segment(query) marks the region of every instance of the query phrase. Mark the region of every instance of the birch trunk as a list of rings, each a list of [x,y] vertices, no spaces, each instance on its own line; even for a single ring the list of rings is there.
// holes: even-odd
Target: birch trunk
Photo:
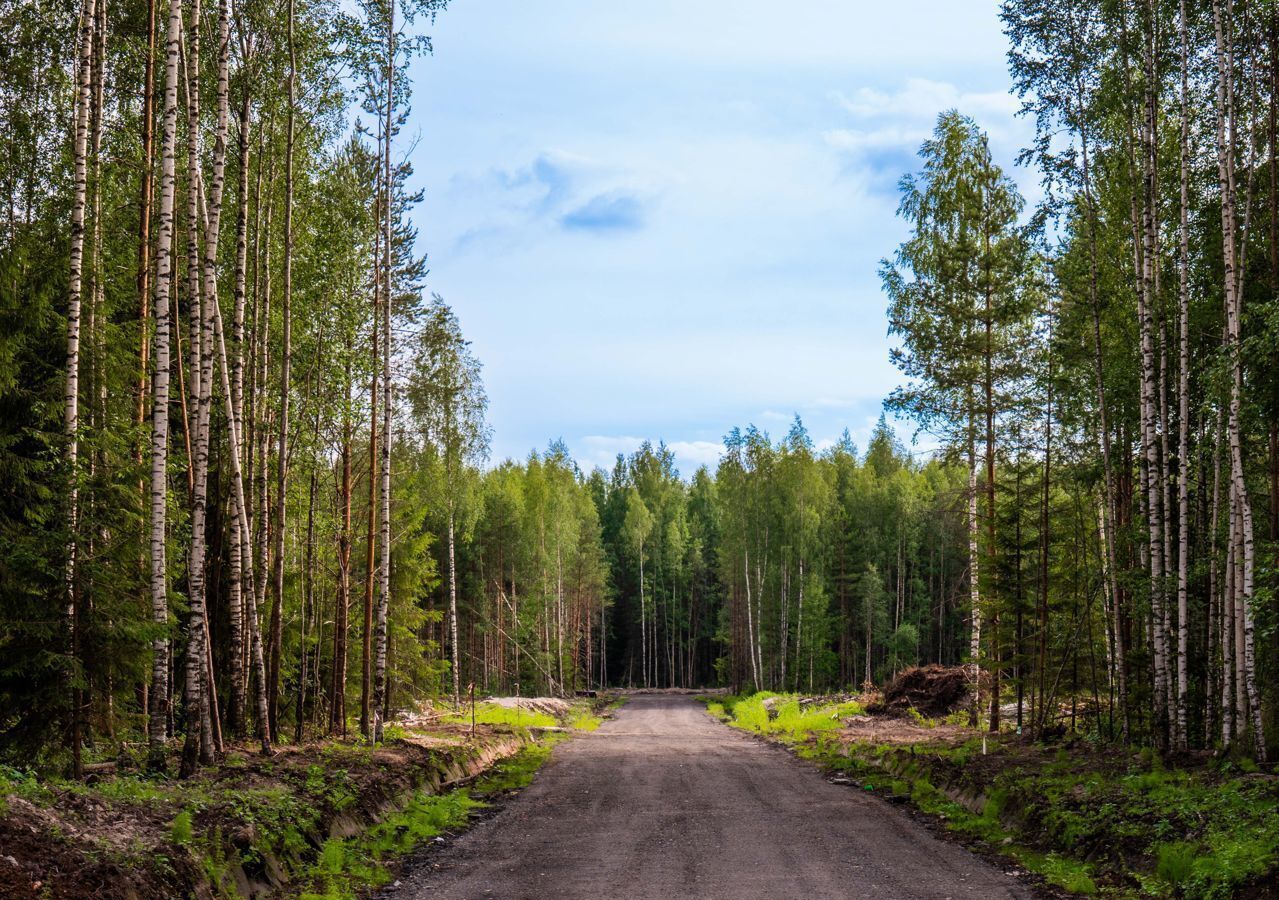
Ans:
[[[139,317],[139,362],[135,421],[140,430],[145,418],[150,353],[150,290],[152,194],[154,159],[154,91],[156,27],[156,9],[158,0],[147,0],[147,46],[144,72],[142,114],[142,154],[144,165],[140,180],[137,289]],[[141,461],[141,447],[136,460]]]
[[[171,311],[170,304],[173,276],[174,223],[179,50],[182,30],[182,0],[171,0],[166,45],[164,113],[161,144],[160,196],[154,308],[155,316],[155,370],[152,380],[152,422],[150,500],[150,577],[152,616],[158,630],[153,642],[152,679],[149,701],[148,735],[152,768],[163,768],[169,701],[168,611],[166,546],[167,526],[167,471]]]
[[[973,704],[970,716],[970,725],[975,728],[981,707],[980,668],[980,654],[982,623],[982,615],[980,603],[978,529],[978,501],[977,466],[975,452],[970,443],[969,454],[968,498],[968,541],[971,621],[969,652],[973,694]]]
[[[1154,316],[1156,255],[1158,251],[1156,204],[1157,190],[1154,160],[1157,152],[1156,119],[1153,2],[1147,0],[1148,19],[1143,35],[1143,66],[1145,77],[1143,116],[1140,128],[1140,171],[1141,181],[1138,304],[1141,368],[1140,412],[1143,459],[1143,488],[1145,492],[1149,554],[1151,605],[1151,629],[1154,651],[1154,677],[1156,732],[1162,740],[1167,728],[1168,659],[1167,636],[1164,626],[1164,556],[1162,486],[1159,477],[1160,470],[1157,371]]]
[[[761,690],[760,675],[754,648],[754,632],[750,583],[749,554],[748,548],[744,553],[744,570],[746,594],[747,628],[747,640],[750,659],[753,683],[756,691]]]
[[[190,777],[197,769],[200,758],[208,754],[202,743],[201,712],[206,697],[204,681],[204,575],[206,551],[206,528],[210,373],[206,371],[206,361],[210,362],[208,324],[201,295],[199,184],[200,180],[200,96],[199,85],[201,0],[193,0],[190,9],[189,37],[185,43],[185,81],[187,96],[187,235],[190,374],[191,408],[196,416],[189,451],[191,523],[187,578],[189,613],[184,685],[185,728],[186,734],[179,772],[181,778]]]
[[[1214,0],[1213,12],[1217,54],[1217,144],[1219,189],[1221,193],[1226,320],[1227,329],[1226,344],[1231,367],[1231,381],[1226,430],[1230,456],[1230,505],[1233,541],[1237,548],[1234,594],[1238,599],[1235,613],[1243,640],[1236,640],[1236,677],[1242,674],[1255,753],[1259,761],[1264,761],[1266,753],[1258,689],[1256,684],[1253,621],[1251,607],[1254,589],[1255,553],[1252,510],[1245,482],[1240,418],[1243,386],[1240,325],[1242,302],[1236,242],[1236,221],[1234,159],[1237,143],[1235,118],[1232,4]]]
[[[289,61],[285,164],[284,244],[282,314],[281,375],[277,436],[275,519],[274,523],[273,584],[269,646],[270,654],[268,674],[269,709],[272,733],[278,733],[278,704],[282,635],[282,613],[284,586],[284,546],[287,506],[288,453],[292,351],[292,322],[291,318],[293,257],[294,161],[297,91],[296,86],[295,1],[289,0],[287,8],[287,45]]]
[[[345,695],[347,668],[351,571],[350,567],[352,536],[351,532],[352,468],[352,431],[350,414],[351,398],[351,378],[350,351],[348,346],[343,411],[343,439],[341,453],[342,478],[340,499],[341,515],[341,528],[338,539],[338,578],[334,630],[333,666],[330,693],[330,733],[346,733],[346,706]]]
[[[646,610],[643,543],[641,542],[639,559],[640,579],[641,634],[642,666],[642,675],[641,682],[644,687],[649,687],[648,680],[648,646],[647,642],[648,636]],[[749,622],[749,572],[748,574],[748,624]]]
[[[1173,742],[1177,749],[1186,749],[1188,745],[1187,703],[1188,697],[1188,671],[1187,664],[1189,635],[1188,614],[1189,540],[1189,363],[1189,177],[1190,163],[1189,140],[1189,51],[1186,16],[1186,0],[1179,0],[1179,30],[1181,46],[1181,95],[1180,185],[1178,318],[1179,322],[1178,449],[1177,483],[1179,516],[1177,568],[1177,644],[1176,667],[1176,709]]]
[[[373,741],[381,741],[386,700],[388,695],[387,672],[388,643],[387,624],[390,596],[391,529],[391,454],[392,432],[391,333],[392,275],[392,210],[394,194],[393,172],[391,164],[391,146],[393,133],[395,49],[394,2],[388,5],[387,30],[386,106],[383,128],[384,135],[383,152],[383,301],[382,310],[383,352],[382,391],[383,437],[381,451],[381,529],[381,545],[378,601],[376,615],[376,668],[374,686]]]
[[[455,537],[454,504],[452,496],[452,485],[450,491],[448,518],[449,611],[451,635],[451,652],[453,691],[453,700],[455,708],[460,705],[460,659],[458,635],[457,589],[455,555]]]
[[[247,80],[239,114],[239,168],[237,186],[237,211],[236,250],[234,270],[234,306],[232,332],[234,347],[231,382],[233,419],[238,433],[244,434],[244,357],[247,255],[250,104]],[[233,517],[231,525],[231,546],[229,580],[230,622],[229,671],[231,690],[229,725],[232,733],[237,736],[242,735],[246,690],[244,665],[244,593],[242,589],[245,567],[240,548],[243,542],[238,517]]]
[[[67,320],[67,348],[64,408],[65,455],[68,480],[68,538],[64,571],[65,611],[73,666],[77,661],[79,653],[79,622],[77,572],[79,508],[79,456],[80,328],[88,168],[88,142],[92,93],[93,52],[97,17],[95,0],[84,0],[80,13],[78,62],[76,72],[77,94],[73,144],[73,198],[71,214],[71,244],[69,266]],[[81,776],[80,688],[72,686],[71,734],[74,775],[77,779]]]

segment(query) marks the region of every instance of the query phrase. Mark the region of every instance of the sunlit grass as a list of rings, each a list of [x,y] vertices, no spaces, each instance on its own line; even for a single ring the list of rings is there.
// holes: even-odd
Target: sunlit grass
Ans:
[[[722,701],[708,701],[708,711],[736,727],[790,741],[803,741],[815,733],[835,730],[841,727],[842,719],[863,713],[862,707],[854,701],[821,704],[817,703],[801,706],[798,696],[762,692],[742,698],[726,698]],[[772,713],[764,701],[771,701]]]
[[[569,723],[573,729],[583,731],[592,732],[598,729],[603,723],[604,719],[587,711],[580,711],[575,713]]]
[[[515,727],[554,727],[559,724],[553,716],[526,708],[512,708],[490,703],[483,702],[476,705],[474,722],[479,725],[501,725]],[[443,721],[459,724],[468,724],[472,722],[471,708],[465,707],[457,712],[444,717]]]

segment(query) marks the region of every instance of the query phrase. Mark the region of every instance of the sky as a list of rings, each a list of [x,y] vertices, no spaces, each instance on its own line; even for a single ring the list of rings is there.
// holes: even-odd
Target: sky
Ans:
[[[414,63],[412,114],[400,140],[426,198],[413,216],[430,263],[429,285],[453,307],[484,368],[493,432],[492,461],[522,457],[561,438],[584,469],[607,467],[645,439],[667,442],[686,478],[701,464],[714,466],[729,429],[753,423],[779,440],[799,414],[818,448],[831,445],[846,427],[861,449],[899,377],[891,364],[879,265],[907,234],[896,213],[899,177],[916,168],[916,152],[942,110],[958,107],[990,133],[992,151],[1032,203],[1038,196],[1036,175],[1013,164],[1034,133],[1010,90],[996,0],[799,0],[785,5],[750,0],[455,0],[430,29],[435,53]],[[909,444],[914,428],[901,422],[898,431]]]

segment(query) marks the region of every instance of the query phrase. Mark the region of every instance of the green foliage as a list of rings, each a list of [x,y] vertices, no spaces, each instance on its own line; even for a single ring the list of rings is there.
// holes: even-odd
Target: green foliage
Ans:
[[[538,769],[549,759],[555,745],[566,736],[562,734],[551,734],[534,744],[530,744],[514,755],[503,760],[493,766],[476,782],[471,791],[474,796],[482,798],[510,792],[526,786],[531,782]]]
[[[1187,842],[1173,842],[1156,847],[1156,874],[1174,888],[1178,888],[1188,881],[1194,869],[1197,855],[1197,847]]]
[[[464,826],[472,811],[484,805],[463,789],[440,795],[417,791],[404,808],[388,817],[363,834],[347,839],[330,838],[322,844],[317,860],[309,869],[306,880],[323,887],[323,893],[303,896],[338,897],[354,897],[362,887],[384,885],[390,881],[390,873],[384,864],[405,854],[441,833]]]
[[[175,817],[171,827],[171,840],[176,844],[184,846],[191,843],[194,836],[192,816],[189,811],[184,810]]]

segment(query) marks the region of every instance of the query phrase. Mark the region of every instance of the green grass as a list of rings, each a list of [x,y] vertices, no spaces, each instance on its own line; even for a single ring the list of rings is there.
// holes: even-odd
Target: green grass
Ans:
[[[548,735],[537,743],[528,745],[517,753],[497,763],[475,782],[470,790],[473,795],[484,798],[520,789],[529,784],[538,770],[550,757],[555,745],[567,737],[563,733]]]
[[[497,763],[470,786],[439,795],[417,791],[404,809],[363,833],[351,838],[325,840],[314,863],[304,877],[313,890],[300,896],[317,900],[346,900],[362,895],[367,888],[385,885],[391,880],[391,863],[442,833],[464,827],[475,810],[485,807],[488,799],[527,786],[540,768],[550,757],[554,746],[568,736],[555,732]]]
[[[582,731],[592,732],[598,729],[603,723],[604,719],[587,711],[581,711],[574,714],[569,723],[571,728]]]
[[[498,725],[514,727],[555,727],[560,723],[552,716],[526,708],[510,708],[490,703],[477,703],[474,722],[483,725]],[[452,723],[469,725],[472,720],[469,707],[444,717],[444,721]]]
[[[775,737],[789,743],[805,741],[815,734],[840,729],[843,719],[863,713],[861,706],[853,701],[834,704],[812,704],[801,708],[798,696],[761,692],[743,697],[728,697],[717,700],[702,697],[710,713],[736,727]],[[765,704],[766,700],[773,700],[772,716]]]
[[[306,880],[319,890],[303,893],[303,897],[326,898],[354,898],[365,888],[386,885],[392,878],[387,863],[403,856],[422,844],[446,831],[464,827],[473,811],[486,804],[472,797],[469,790],[462,789],[436,796],[422,791],[415,793],[403,810],[392,815],[362,834],[347,839],[331,838],[323,843],[317,860],[307,871]]]

